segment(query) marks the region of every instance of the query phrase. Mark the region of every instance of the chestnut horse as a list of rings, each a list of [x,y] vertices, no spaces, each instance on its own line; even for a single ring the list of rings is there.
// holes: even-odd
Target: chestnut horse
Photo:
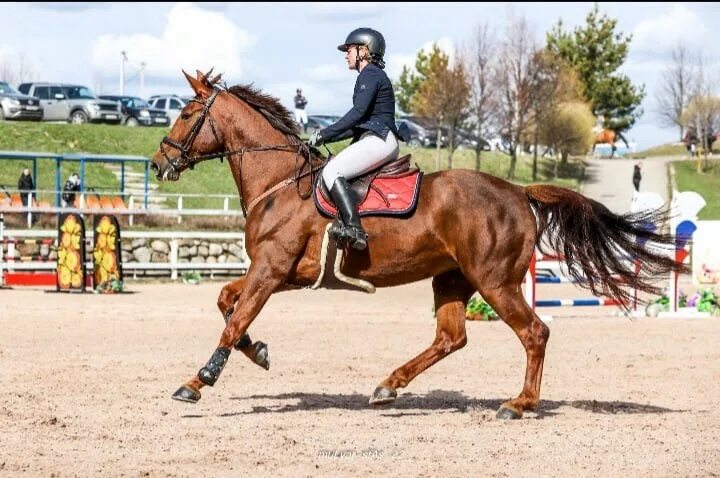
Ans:
[[[624,136],[618,131],[610,129],[601,129],[595,136],[592,149],[593,155],[597,144],[611,144],[611,153],[610,158],[613,158],[617,148],[615,144],[618,138],[622,140],[627,148],[629,149],[629,145]]]
[[[499,418],[516,418],[538,406],[544,357],[550,331],[524,299],[520,288],[536,245],[545,232],[552,247],[565,255],[571,274],[593,291],[629,303],[629,293],[624,287],[658,293],[651,276],[683,269],[660,246],[673,250],[673,237],[648,231],[646,222],[663,220],[663,212],[617,216],[601,204],[570,190],[548,185],[518,186],[487,174],[457,169],[425,175],[416,210],[409,218],[365,217],[362,222],[370,237],[366,251],[347,250],[341,269],[344,274],[364,279],[379,287],[396,286],[432,277],[437,324],[434,341],[427,349],[380,381],[369,402],[374,405],[394,402],[398,388],[406,387],[420,373],[466,344],[465,313],[468,300],[477,290],[517,335],[525,349],[527,358],[524,386],[518,397],[503,403],[497,414]],[[197,96],[185,108],[151,160],[158,179],[178,180],[182,172],[202,160],[227,157],[244,209],[247,207],[246,248],[252,264],[244,277],[223,287],[217,304],[227,321],[216,350],[203,368],[175,392],[173,399],[196,403],[200,398],[200,388],[216,383],[234,345],[259,364],[255,349],[246,332],[270,296],[288,287],[311,286],[320,275],[320,245],[329,220],[320,215],[306,192],[326,159],[299,139],[293,118],[277,100],[249,86],[217,87],[217,80],[198,72],[197,78],[184,74]],[[636,275],[633,264],[619,253],[641,261],[648,275]],[[645,248],[648,240],[655,248]]]

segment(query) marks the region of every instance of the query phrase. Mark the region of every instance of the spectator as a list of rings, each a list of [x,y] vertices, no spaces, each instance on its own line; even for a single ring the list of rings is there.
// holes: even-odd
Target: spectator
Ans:
[[[303,96],[301,87],[296,90],[296,96],[294,97],[295,109],[295,118],[297,123],[302,126],[304,134],[306,132],[308,121],[307,115],[305,109],[307,102],[306,98]]]
[[[35,187],[32,176],[30,172],[29,168],[24,168],[18,182],[18,189],[20,193],[22,204],[24,207],[28,207],[28,201],[29,193],[34,191]],[[27,191],[29,192],[22,192]]]
[[[639,192],[639,187],[642,177],[641,170],[642,164],[638,162],[639,163],[636,163],[634,167],[633,178],[633,185],[634,183],[635,190]]]
[[[685,144],[689,154],[692,159],[697,155],[697,145],[698,139],[694,129],[688,128],[685,135],[683,140]]]
[[[62,196],[62,207],[74,207],[74,204],[76,196],[76,192],[80,191],[80,179],[78,173],[71,173],[73,174],[69,177],[64,186]]]

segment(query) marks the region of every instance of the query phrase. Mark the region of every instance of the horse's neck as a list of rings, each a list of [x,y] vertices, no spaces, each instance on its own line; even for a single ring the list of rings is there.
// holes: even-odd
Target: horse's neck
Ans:
[[[298,156],[295,152],[279,150],[268,150],[264,151],[251,151],[233,155],[230,162],[234,178],[243,202],[246,206],[274,186],[293,176]],[[231,110],[230,117],[223,118],[223,123],[229,125],[229,131],[223,132],[226,139],[225,148],[230,151],[283,145],[290,147],[294,146],[291,139],[281,132],[273,128],[261,114],[256,111],[242,100],[236,99],[237,103]],[[235,127],[235,125],[242,125],[242,129]]]

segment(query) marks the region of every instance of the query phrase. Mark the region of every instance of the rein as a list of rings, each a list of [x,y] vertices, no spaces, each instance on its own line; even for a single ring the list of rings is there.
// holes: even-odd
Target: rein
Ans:
[[[289,144],[281,144],[242,148],[235,150],[226,150],[219,152],[193,156],[189,154],[190,150],[204,123],[207,118],[217,144],[223,144],[217,133],[214,120],[209,113],[210,108],[221,90],[215,87],[212,94],[205,102],[196,99],[190,100],[203,105],[203,110],[192,127],[188,136],[181,144],[165,136],[160,144],[160,151],[172,169],[178,174],[186,167],[193,170],[195,163],[211,159],[222,159],[235,155],[239,155],[239,173],[242,178],[242,161],[245,153],[276,151],[294,152],[296,156],[296,168],[293,176],[282,181],[272,187],[250,202],[247,208],[242,200],[242,179],[239,186],[242,210],[244,217],[264,198],[296,182],[298,194],[303,200],[311,196],[316,174],[326,164],[327,159],[323,158],[320,165],[313,167],[312,163],[314,158],[310,147],[302,142],[295,145]],[[308,176],[313,176],[307,192],[301,192],[299,181]],[[165,152],[164,143],[180,151],[180,156],[171,157]],[[298,157],[303,157],[302,164],[297,167]],[[302,172],[307,166],[311,167],[309,171]]]

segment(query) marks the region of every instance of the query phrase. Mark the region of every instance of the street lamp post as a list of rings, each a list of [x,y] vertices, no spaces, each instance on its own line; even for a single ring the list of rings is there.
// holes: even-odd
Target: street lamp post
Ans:
[[[125,63],[127,60],[127,56],[126,51],[121,51],[121,59],[120,80],[120,95],[124,95],[125,71]]]

